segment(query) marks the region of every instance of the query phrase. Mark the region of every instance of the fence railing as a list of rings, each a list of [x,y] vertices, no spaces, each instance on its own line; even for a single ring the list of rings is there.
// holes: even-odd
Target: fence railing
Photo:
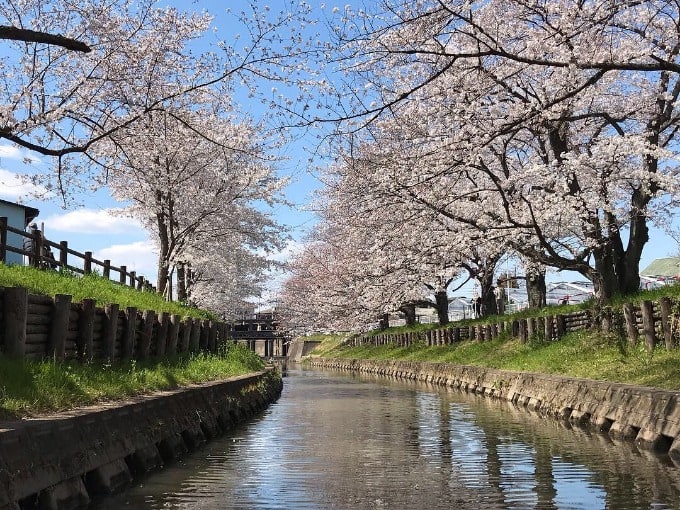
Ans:
[[[567,333],[596,328],[603,332],[617,334],[633,347],[642,340],[649,351],[662,342],[668,350],[680,348],[680,300],[663,296],[656,302],[645,300],[638,303],[625,303],[619,309],[605,308],[596,314],[589,309],[539,317],[512,318],[499,316],[496,321],[462,325],[452,324],[432,330],[394,333],[386,332],[370,335],[356,335],[346,342],[353,346],[394,344],[400,346],[407,346],[417,342],[423,342],[429,345],[447,345],[463,340],[489,341],[504,333],[523,342],[535,339],[550,341],[557,340]]]
[[[127,265],[116,266],[112,265],[110,260],[99,260],[94,258],[91,250],[81,253],[70,248],[67,241],[54,242],[45,238],[41,230],[33,227],[29,232],[14,228],[7,224],[7,217],[0,217],[0,262],[6,262],[8,252],[26,256],[30,265],[39,268],[68,270],[78,274],[88,274],[99,270],[104,278],[111,279],[111,274],[118,274],[117,282],[141,290],[150,290],[155,291],[155,287],[142,275],[137,275],[135,271],[127,271]],[[23,240],[21,247],[8,245],[7,240],[8,232],[21,236]],[[73,265],[73,259],[82,260],[82,264]]]

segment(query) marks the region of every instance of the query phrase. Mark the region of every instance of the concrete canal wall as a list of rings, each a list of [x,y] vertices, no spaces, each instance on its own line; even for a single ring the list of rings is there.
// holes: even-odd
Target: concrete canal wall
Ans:
[[[113,403],[40,418],[0,423],[0,510],[52,509],[57,510],[83,508],[94,498],[117,490],[136,477],[163,466],[208,440],[219,435],[280,397],[283,384],[279,373],[270,369],[258,373],[137,398],[132,401]]]
[[[317,346],[321,344],[321,341],[310,340],[296,339],[291,341],[288,352],[288,359],[294,362],[300,362],[302,358],[310,354]]]
[[[520,406],[525,406],[543,415],[570,421],[571,423],[607,434],[615,439],[633,440],[639,448],[668,454],[674,462],[680,463],[680,393],[645,387],[533,373],[505,371],[473,366],[464,366],[445,363],[348,359],[310,359],[312,366],[353,371],[438,384],[489,397],[503,399]]]

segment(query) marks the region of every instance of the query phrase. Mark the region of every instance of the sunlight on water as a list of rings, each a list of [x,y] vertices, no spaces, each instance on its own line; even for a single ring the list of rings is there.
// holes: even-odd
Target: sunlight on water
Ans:
[[[543,419],[508,404],[436,387],[322,371],[297,370],[287,372],[282,398],[261,415],[228,434],[208,444],[124,492],[94,505],[98,509],[427,509],[473,508],[602,509],[673,508],[680,499],[680,474],[668,459],[639,453],[632,444],[611,442],[607,437],[589,433],[549,419]]]

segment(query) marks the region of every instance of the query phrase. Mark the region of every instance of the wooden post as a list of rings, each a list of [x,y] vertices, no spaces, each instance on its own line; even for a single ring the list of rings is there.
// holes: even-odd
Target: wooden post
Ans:
[[[110,272],[111,264],[110,260],[106,259],[105,259],[103,263],[103,277],[107,279],[110,279]]]
[[[191,332],[189,346],[189,351],[194,352],[198,352],[200,348],[201,321],[199,318],[193,318],[192,323]]]
[[[643,330],[645,338],[646,349],[651,352],[656,347],[656,337],[654,325],[653,310],[653,306],[652,302],[648,300],[644,300],[641,304],[641,308],[643,323]]]
[[[3,308],[3,337],[5,352],[8,357],[17,358],[23,358],[25,355],[26,333],[26,327],[28,307],[28,292],[26,288],[16,287],[9,287],[4,289]]]
[[[539,337],[539,338],[544,337],[545,331],[545,324],[546,320],[545,317],[538,317],[533,319],[534,323],[534,334]]]
[[[80,306],[80,310],[78,326],[78,334],[76,342],[77,346],[77,358],[82,361],[91,360],[93,356],[93,329],[96,303],[94,299],[82,299]]]
[[[168,331],[167,352],[168,355],[172,355],[176,354],[178,342],[179,332],[181,321],[181,316],[177,314],[173,314],[170,318],[170,322]]]
[[[513,319],[511,325],[511,337],[515,338],[516,337],[520,336],[520,324],[519,320],[515,319]]]
[[[627,333],[629,346],[634,348],[637,342],[638,334],[635,318],[634,308],[632,303],[624,303],[623,307],[624,317],[625,320]]]
[[[51,319],[49,334],[49,355],[57,360],[63,360],[65,357],[65,346],[68,330],[72,296],[63,294],[56,294],[54,298],[54,304],[53,313]]]
[[[453,330],[453,341],[456,342],[460,341],[460,327],[454,327]]]
[[[220,346],[224,343],[225,339],[226,327],[225,323],[221,322],[216,322],[215,350],[218,351]]]
[[[92,271],[92,253],[91,251],[87,251],[85,252],[84,253],[84,261],[83,266],[84,274],[90,274]]]
[[[208,350],[208,342],[210,326],[210,322],[207,318],[201,321],[200,335],[199,346],[201,350]]]
[[[534,335],[535,331],[535,319],[530,317],[526,319],[527,329],[527,337],[531,339]]]
[[[182,322],[182,328],[181,337],[179,343],[179,352],[189,352],[190,348],[190,342],[193,324],[193,321],[191,317],[186,317]]]
[[[556,338],[559,339],[563,337],[566,331],[566,324],[564,315],[560,314],[556,316]]]
[[[671,300],[667,297],[662,297],[660,300],[660,311],[662,324],[662,328],[666,349],[670,350],[674,348],[674,344],[672,332],[672,326],[670,318],[671,310]]]
[[[143,276],[138,276],[136,279],[136,289],[139,290],[143,290],[145,281]]]
[[[137,307],[127,307],[125,313],[125,324],[124,333],[121,342],[121,355],[122,359],[131,359],[134,355],[137,325]]]
[[[0,219],[0,262],[6,263],[6,257],[7,235],[7,217],[3,216]]]
[[[216,352],[217,348],[217,330],[218,324],[213,321],[209,321],[208,343],[207,347],[210,352]]]
[[[119,314],[119,304],[107,304],[104,308],[105,313],[102,332],[105,358],[113,362],[115,358],[115,345]]]
[[[553,340],[553,328],[554,318],[553,316],[549,316],[545,318],[544,327],[545,340],[549,342]]]
[[[139,346],[138,359],[147,359],[150,353],[150,349],[156,315],[154,311],[150,310],[144,310],[142,319],[143,323],[142,330],[140,337]]]
[[[124,284],[126,284],[127,274],[127,267],[123,265],[121,265],[119,271],[119,283]]]
[[[68,241],[62,241],[58,244],[60,245],[59,261],[61,270],[65,270],[68,269]]]
[[[529,326],[528,328],[529,321],[526,319],[521,319],[517,322],[519,322],[519,336],[522,343],[526,343],[528,341],[529,335]]]
[[[34,267],[40,267],[41,258],[40,255],[42,252],[42,237],[40,231],[36,226],[32,226],[30,231],[31,237],[31,253],[29,257],[30,265]]]
[[[136,271],[131,271],[129,274],[129,286],[133,288],[135,288],[136,284]]]
[[[158,317],[157,332],[155,342],[156,342],[155,357],[162,357],[166,355],[167,340],[170,321],[170,314],[167,312],[160,312]]]

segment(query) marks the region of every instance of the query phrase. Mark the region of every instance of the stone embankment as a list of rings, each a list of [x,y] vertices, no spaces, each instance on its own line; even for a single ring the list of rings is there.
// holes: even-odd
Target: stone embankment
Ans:
[[[282,391],[282,381],[279,372],[267,369],[263,372],[137,398],[132,401],[113,403],[40,418],[0,423],[0,510],[52,509],[57,510],[84,508],[93,499],[118,490],[136,478],[153,470],[158,469],[208,440],[221,434],[276,400]]]
[[[445,363],[348,359],[310,359],[312,366],[367,373],[437,384],[484,396],[506,400],[518,406],[524,406],[543,415],[569,421],[573,424],[607,434],[614,439],[632,440],[639,448],[668,454],[675,463],[680,463],[680,393],[646,387],[534,373],[506,371],[474,366],[464,366]]]

